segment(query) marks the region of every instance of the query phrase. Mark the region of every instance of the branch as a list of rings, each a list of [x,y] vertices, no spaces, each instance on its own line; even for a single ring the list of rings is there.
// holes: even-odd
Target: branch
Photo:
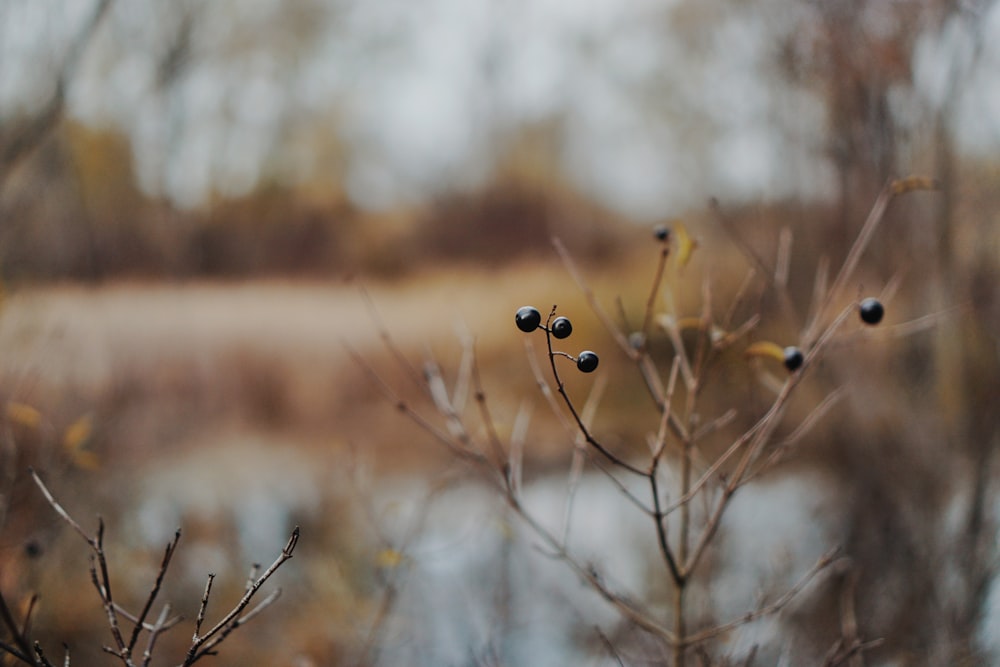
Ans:
[[[36,472],[29,468],[29,472],[49,504],[63,520],[67,522],[88,544],[93,552],[91,568],[91,579],[100,597],[107,616],[109,626],[117,649],[104,649],[119,658],[128,667],[135,667],[131,657],[131,649],[124,641],[118,620],[118,613],[112,595],[110,576],[105,553],[103,547],[104,525],[103,519],[98,518],[98,527],[96,535],[91,537],[82,528],[55,499]]]
[[[68,49],[58,74],[53,94],[42,108],[21,128],[15,129],[13,139],[5,146],[0,146],[0,186],[15,166],[41,144],[63,116],[65,107],[66,90],[82,58],[83,53],[114,0],[98,0],[91,15]]]
[[[245,617],[239,618],[260,588],[283,564],[293,557],[293,553],[300,537],[300,528],[296,526],[281,553],[262,575],[251,584],[242,598],[230,612],[204,635],[198,635],[210,592],[212,577],[210,577],[201,605],[196,631],[182,667],[193,664],[203,657],[212,653],[212,649],[219,644],[234,630],[276,599],[277,594],[272,594]]]
[[[684,639],[684,646],[692,646],[709,640],[762,617],[778,613],[814,579],[819,573],[834,563],[841,550],[837,547],[824,554],[795,584],[776,600],[770,604],[761,607],[727,623],[713,627],[691,635]]]

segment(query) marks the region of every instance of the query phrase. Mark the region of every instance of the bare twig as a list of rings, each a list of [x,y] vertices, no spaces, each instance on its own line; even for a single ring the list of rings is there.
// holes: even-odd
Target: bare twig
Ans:
[[[427,387],[420,372],[413,366],[395,343],[389,330],[384,323],[366,287],[361,284],[359,290],[368,313],[385,348],[395,360],[399,367],[404,370],[413,383],[426,391]]]
[[[816,309],[814,316],[804,331],[802,339],[805,346],[810,346],[817,335],[822,323],[822,317],[834,299],[838,297],[850,279],[868,245],[883,219],[889,204],[896,196],[914,190],[928,190],[937,188],[936,183],[928,179],[910,177],[905,179],[891,180],[885,184],[833,282]]]
[[[139,614],[133,615],[122,609],[112,598],[109,568],[104,550],[104,521],[99,519],[95,536],[89,536],[54,497],[34,470],[30,470],[33,479],[49,504],[63,520],[79,533],[91,548],[91,580],[102,601],[114,641],[115,647],[104,646],[102,650],[116,657],[127,667],[135,667],[133,654],[141,632],[145,631],[149,633],[141,664],[146,667],[150,664],[155,643],[161,634],[178,623],[181,617],[170,617],[170,605],[164,605],[155,623],[149,624],[146,620],[159,593],[165,576],[180,539],[180,529],[176,532],[173,539],[167,546],[155,581]],[[284,562],[291,558],[299,538],[299,528],[295,527],[294,531],[279,556],[264,573],[249,583],[244,595],[234,608],[208,632],[201,634],[215,574],[209,575],[199,609],[191,645],[183,666],[190,665],[206,655],[214,654],[217,646],[233,631],[257,615],[277,598],[279,591],[274,592],[244,614],[248,606],[260,588]],[[133,622],[134,627],[127,643],[121,631],[119,617]],[[31,664],[49,664],[36,645],[34,652],[37,661],[26,660]],[[5,603],[0,595],[0,615],[5,625],[9,626]],[[27,655],[22,644],[14,655],[20,659],[22,654]]]
[[[67,90],[88,44],[113,3],[113,0],[98,0],[91,14],[69,46],[58,72],[53,93],[42,108],[23,126],[14,130],[12,140],[5,145],[0,145],[0,187],[19,162],[37,148],[59,123],[63,116],[65,109]]]
[[[563,544],[567,543],[571,521],[573,505],[579,483],[582,478],[583,467],[587,452],[586,443],[582,434],[578,432],[575,440],[567,486],[567,491],[565,503],[562,539]],[[581,415],[585,424],[591,424],[602,395],[607,383],[603,376],[592,386],[591,391],[585,404]]]
[[[635,358],[637,351],[632,348],[626,336],[615,325],[613,320],[596,299],[593,291],[585,281],[567,249],[560,239],[553,237],[552,242],[555,250],[585,298],[588,304],[607,330],[613,337],[623,351],[631,358]]]
[[[203,657],[210,654],[230,633],[258,612],[254,611],[241,618],[242,614],[264,583],[286,562],[292,558],[300,536],[300,528],[296,526],[284,548],[272,564],[256,579],[236,605],[214,626],[203,635],[199,634],[211,587],[211,580],[215,577],[210,575],[199,613],[199,620],[196,627],[196,631],[182,667],[193,664]],[[278,595],[272,594],[257,606],[261,608],[268,606]]]
[[[37,659],[37,664],[46,667],[53,667],[51,662],[47,658],[45,655],[41,645],[38,641],[35,641],[33,647],[34,653]]]
[[[625,664],[622,659],[613,643],[600,628],[595,626],[595,632],[611,656],[620,667],[625,667]]]
[[[12,636],[13,645],[5,642],[0,642],[0,650],[5,652],[24,662],[34,665],[35,661],[32,657],[34,653],[29,635],[23,629],[28,626],[26,618],[23,627],[14,618],[2,593],[0,593],[0,620]]]
[[[113,598],[109,571],[103,545],[104,529],[104,521],[99,516],[96,536],[89,536],[82,528],[55,499],[38,475],[33,469],[29,469],[32,478],[50,505],[60,517],[82,536],[92,549],[91,580],[102,601],[115,645],[114,649],[105,649],[110,653],[116,656],[128,667],[134,667],[131,655],[131,650],[124,640],[118,619],[118,613]]]
[[[167,545],[154,585],[149,594],[142,610],[134,622],[135,626],[128,643],[128,648],[130,652],[133,650],[138,640],[140,633],[143,629],[146,618],[160,590],[164,578],[171,560],[181,536],[181,532],[179,528],[175,533],[173,540]]]
[[[612,452],[602,443],[595,438],[581,417],[567,392],[556,365],[556,357],[561,355],[553,351],[551,331],[545,330],[551,370],[556,384],[556,389],[587,442],[605,457],[610,462],[628,471],[638,475],[645,476],[646,474],[644,470],[628,462]],[[548,318],[550,323],[555,313],[554,307]]]
[[[825,554],[791,587],[772,603],[760,607],[736,619],[688,636],[684,641],[687,646],[692,646],[727,633],[762,617],[773,615],[779,612],[799,594],[816,576],[835,562],[840,553],[840,548],[836,547]]]
[[[454,455],[472,462],[480,462],[485,461],[483,454],[460,446],[455,441],[448,433],[440,429],[426,419],[397,394],[366,361],[363,357],[351,348],[347,347],[348,353],[371,378],[386,397],[394,404],[396,408],[433,437]]]
[[[210,597],[212,587],[216,575],[210,572],[207,577],[206,584],[197,615],[195,629],[193,635],[193,641],[197,641],[201,631]]]
[[[148,667],[151,661],[156,642],[161,634],[180,621],[180,617],[176,616],[170,619],[170,605],[164,605],[156,622],[149,629],[149,634],[143,656],[142,667]]]

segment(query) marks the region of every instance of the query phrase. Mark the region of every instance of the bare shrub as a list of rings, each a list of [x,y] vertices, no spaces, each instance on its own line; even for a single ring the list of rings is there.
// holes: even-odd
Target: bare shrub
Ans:
[[[819,260],[806,313],[799,315],[789,290],[792,232],[782,231],[773,265],[748,251],[752,267],[742,285],[722,303],[708,280],[702,287],[696,312],[688,316],[665,275],[680,279],[696,245],[682,224],[656,229],[660,255],[649,288],[640,295],[641,317],[632,320],[621,297],[614,315],[604,307],[561,242],[555,241],[556,250],[601,323],[635,371],[655,418],[644,442],[630,443],[602,434],[593,426],[605,386],[599,377],[584,400],[564,369],[574,365],[586,374],[596,370],[599,360],[594,352],[563,349],[573,330],[555,305],[546,314],[530,306],[517,311],[516,324],[524,333],[545,337],[541,360],[529,337],[526,347],[537,387],[573,444],[563,527],[553,527],[526,494],[527,413],[522,409],[509,429],[500,429],[481,381],[472,339],[463,341],[463,357],[451,384],[437,362],[429,358],[420,369],[411,365],[382,326],[379,331],[406,384],[421,387],[425,403],[404,397],[413,392],[392,386],[363,356],[354,356],[398,411],[434,439],[455,461],[496,494],[528,530],[539,551],[564,564],[588,588],[614,609],[621,621],[612,635],[596,629],[601,647],[621,665],[626,654],[656,664],[762,664],[779,658],[772,645],[752,643],[735,653],[728,640],[740,630],[765,619],[790,616],[772,640],[790,647],[795,627],[808,637],[806,652],[826,665],[856,664],[862,653],[880,645],[858,622],[855,609],[856,571],[839,546],[833,544],[808,567],[782,586],[765,587],[751,607],[735,615],[710,603],[717,583],[724,580],[723,546],[732,532],[723,528],[736,498],[761,485],[780,464],[793,460],[801,445],[850,390],[843,385],[819,393],[804,382],[820,368],[830,348],[880,323],[879,312],[848,293],[861,259],[892,200],[903,193],[935,187],[928,179],[912,178],[887,182],[837,273],[831,275],[829,261]],[[570,538],[570,515],[588,468],[617,490],[625,511],[644,517],[659,554],[659,571],[643,590],[626,590],[616,583],[615,574],[578,552]],[[809,588],[832,611],[822,632],[796,623],[796,601]],[[732,388],[732,373],[747,375],[758,388],[756,400],[748,401]],[[933,317],[892,326],[903,336],[933,324]],[[764,318],[782,317],[801,323],[796,338]],[[756,337],[759,332],[785,337],[783,345]],[[762,308],[765,292],[777,313]],[[890,283],[879,297],[888,300],[895,287]]]
[[[60,505],[38,475],[32,469],[31,476],[48,503],[58,516],[86,542],[90,551],[90,579],[100,599],[113,640],[113,646],[103,646],[104,652],[113,656],[127,667],[150,666],[157,642],[165,632],[178,625],[183,617],[173,614],[170,603],[164,604],[154,618],[153,608],[181,537],[179,528],[164,550],[162,560],[144,603],[138,612],[129,612],[116,599],[112,589],[111,567],[104,546],[105,524],[100,518],[96,532],[91,535]],[[178,664],[185,667],[217,654],[220,646],[228,637],[271,605],[280,596],[280,588],[258,600],[260,589],[282,565],[292,557],[300,536],[297,526],[274,562],[263,571],[255,564],[246,580],[245,592],[232,608],[213,624],[206,624],[207,612],[216,574],[209,574],[199,608],[189,648]],[[10,638],[0,643],[0,651],[23,663],[40,667],[54,667],[42,643],[33,637],[32,616],[37,600],[35,595],[29,599],[22,620],[18,621],[4,596],[0,592],[0,623]],[[70,648],[64,644],[64,665],[70,665]]]

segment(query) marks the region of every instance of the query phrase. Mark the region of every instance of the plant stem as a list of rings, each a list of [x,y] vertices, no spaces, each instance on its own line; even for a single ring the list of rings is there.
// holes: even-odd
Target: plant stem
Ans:
[[[674,607],[674,631],[677,641],[673,648],[673,661],[674,667],[684,667],[685,663],[686,637],[685,601],[686,579],[678,583],[675,588]]]

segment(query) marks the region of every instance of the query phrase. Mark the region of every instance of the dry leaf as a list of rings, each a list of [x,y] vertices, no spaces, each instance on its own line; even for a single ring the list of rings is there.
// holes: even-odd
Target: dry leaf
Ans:
[[[679,265],[682,268],[687,265],[698,243],[688,232],[685,225],[680,221],[676,221],[672,224],[673,234],[676,244],[676,258]]]
[[[39,424],[41,420],[41,413],[35,408],[26,404],[18,402],[11,401],[6,404],[6,415],[8,420],[17,424],[31,428],[36,428]]]
[[[759,341],[749,345],[745,352],[746,356],[751,357],[770,357],[778,361],[783,363],[785,359],[785,355],[784,348],[770,341]]]
[[[93,428],[93,421],[91,415],[84,415],[71,424],[64,432],[62,442],[64,450],[74,465],[80,469],[92,471],[100,468],[100,460],[96,453],[83,449],[90,439]]]

